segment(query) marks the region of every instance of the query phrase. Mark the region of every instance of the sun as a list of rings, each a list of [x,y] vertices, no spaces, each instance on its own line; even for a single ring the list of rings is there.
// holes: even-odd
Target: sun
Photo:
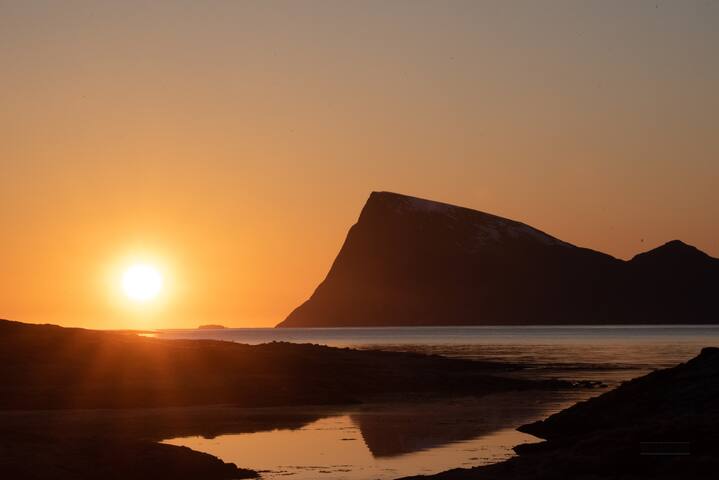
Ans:
[[[133,265],[126,269],[122,276],[122,287],[126,296],[130,299],[137,302],[145,302],[153,299],[157,297],[163,288],[163,277],[159,270],[154,266],[150,264],[139,263]]]

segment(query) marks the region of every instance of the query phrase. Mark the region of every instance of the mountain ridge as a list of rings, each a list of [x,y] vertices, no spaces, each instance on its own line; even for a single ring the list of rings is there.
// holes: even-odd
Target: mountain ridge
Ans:
[[[716,323],[719,319],[716,302],[711,301],[711,293],[719,284],[719,261],[677,239],[626,260],[566,242],[527,224],[480,211],[391,192],[372,192],[346,238],[327,275],[309,299],[292,311],[278,327],[524,324],[613,323],[685,323],[668,317],[685,310],[696,323]],[[677,279],[669,278],[667,270],[675,271]]]

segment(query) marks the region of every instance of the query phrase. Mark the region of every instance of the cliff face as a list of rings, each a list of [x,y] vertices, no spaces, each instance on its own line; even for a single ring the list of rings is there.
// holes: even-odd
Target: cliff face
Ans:
[[[677,240],[626,262],[602,253],[569,244],[525,224],[474,210],[387,192],[373,192],[364,207],[358,221],[350,230],[342,248],[325,279],[310,298],[291,313],[279,327],[522,324],[642,323],[709,323],[719,321],[714,294],[719,286],[719,261]]]

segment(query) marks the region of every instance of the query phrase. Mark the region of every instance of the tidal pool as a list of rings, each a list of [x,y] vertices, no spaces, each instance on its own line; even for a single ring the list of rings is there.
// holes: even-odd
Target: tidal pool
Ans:
[[[335,411],[299,426],[244,433],[219,435],[215,437],[192,436],[167,439],[165,443],[180,445],[211,454],[241,467],[259,470],[266,479],[289,478],[301,480],[310,479],[345,479],[349,480],[392,479],[406,475],[434,473],[453,468],[483,465],[504,460],[514,455],[512,448],[519,444],[540,441],[535,437],[516,431],[516,426],[536,420],[599,392],[585,390],[554,392],[514,392],[442,401],[380,404],[349,408],[343,411]]]

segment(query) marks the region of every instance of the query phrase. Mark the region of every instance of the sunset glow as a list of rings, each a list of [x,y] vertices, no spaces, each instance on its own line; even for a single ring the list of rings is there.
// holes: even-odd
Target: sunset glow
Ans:
[[[248,0],[242,1],[0,0],[0,217],[4,229],[0,241],[0,471],[11,480],[181,479],[342,480],[449,479],[542,480],[560,470],[562,478],[705,480],[719,472],[719,171],[719,1],[493,0]]]
[[[128,268],[124,273],[122,277],[122,287],[125,294],[129,299],[138,302],[145,302],[156,298],[161,291],[163,286],[163,276],[156,267],[148,264],[135,264]]]
[[[0,22],[2,77],[0,124],[0,217],[13,231],[0,240],[0,318],[92,328],[135,328],[140,314],[148,328],[193,328],[205,320],[237,327],[271,327],[309,297],[326,273],[371,191],[392,191],[492,213],[538,227],[553,237],[626,259],[677,237],[713,256],[719,256],[719,137],[716,133],[719,74],[719,2],[626,2],[558,2],[550,8],[538,2],[379,2],[320,2],[311,8],[299,2],[153,2],[73,2],[4,2]],[[153,301],[129,301],[121,281],[125,269],[139,261],[160,265],[165,284]]]

